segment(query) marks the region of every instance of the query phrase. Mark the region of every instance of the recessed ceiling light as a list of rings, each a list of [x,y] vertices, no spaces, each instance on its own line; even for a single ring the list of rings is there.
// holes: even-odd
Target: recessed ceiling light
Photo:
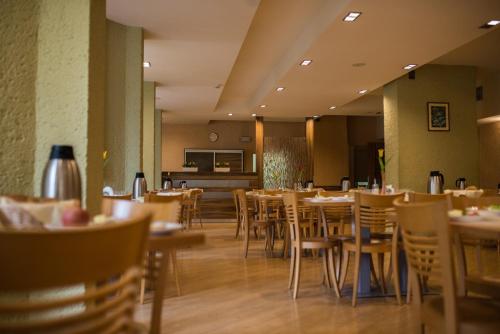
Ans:
[[[254,113],[250,116],[255,117],[258,115]]]
[[[487,25],[491,26],[495,26],[499,24],[500,24],[500,20],[489,20],[491,21],[487,22]]]
[[[261,106],[260,104],[260,108],[265,108],[268,106],[266,104],[262,104]]]
[[[360,90],[359,93],[360,94],[364,94],[368,92],[368,90],[366,89],[362,89],[364,90]]]
[[[356,20],[361,14],[361,12],[349,12],[343,19],[343,21],[348,22],[352,22]]]
[[[318,118],[319,116],[318,115],[314,115],[313,118]]]
[[[278,87],[277,86],[276,91],[280,92],[286,89],[284,88],[286,87]]]
[[[233,114],[232,113],[228,113],[228,116],[232,116]]]
[[[333,110],[337,107],[335,106],[330,106],[329,109],[331,110]]]
[[[149,62],[143,62],[143,67],[146,68],[150,68],[151,67],[151,63]]]
[[[299,64],[302,66],[307,66],[311,64],[312,62],[312,60],[304,59],[306,60],[304,60]]]
[[[409,64],[405,66],[404,65],[403,69],[408,70],[410,70],[417,66],[416,64]]]

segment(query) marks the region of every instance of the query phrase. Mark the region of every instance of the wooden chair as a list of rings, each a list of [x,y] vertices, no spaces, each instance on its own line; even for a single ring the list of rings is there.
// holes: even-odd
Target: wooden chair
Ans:
[[[152,214],[152,221],[163,221],[180,223],[181,217],[181,207],[182,195],[176,196],[151,196],[151,194],[146,194],[145,199],[145,203],[119,200],[103,200],[103,212],[108,215],[117,218],[125,218],[138,212]],[[160,284],[164,286],[165,282],[158,282],[157,279],[160,266],[162,262],[162,257],[167,256],[172,263],[172,269],[176,285],[177,295],[180,296],[181,292],[176,253],[175,249],[171,250],[168,254],[163,254],[155,249],[148,249],[145,265],[145,270],[141,282],[139,299],[141,304],[143,304],[145,295],[146,286],[153,288]]]
[[[401,304],[401,295],[399,283],[398,248],[398,234],[396,221],[394,218],[394,208],[392,203],[396,198],[403,197],[403,194],[387,195],[378,195],[367,193],[355,192],[355,227],[354,240],[344,240],[342,245],[343,249],[342,264],[340,282],[340,288],[342,288],[346,277],[349,261],[349,253],[354,252],[354,270],[353,283],[352,306],[356,307],[360,268],[361,254],[365,253],[378,256],[378,271],[381,284],[382,292],[386,293],[384,273],[384,253],[391,253],[391,260],[393,265],[394,285],[398,303]],[[369,231],[369,236],[363,235]],[[392,232],[388,232],[391,228]]]
[[[420,320],[422,331],[427,327],[433,328],[433,332],[450,334],[463,333],[497,333],[500,326],[500,308],[499,304],[486,299],[456,296],[456,284],[447,213],[449,204],[445,201],[435,201],[415,203],[405,203],[400,199],[396,199],[395,205],[403,239],[408,264],[410,268],[410,276],[414,298],[414,304]],[[423,277],[430,277],[436,280],[442,287],[442,296],[422,300],[421,281]],[[459,281],[464,279],[460,276]]]
[[[232,192],[234,204],[235,206],[236,224],[236,228],[235,239],[238,239],[241,228],[241,220],[239,204],[237,190],[233,190]]]
[[[120,195],[103,195],[102,198],[121,200],[131,200],[132,198],[132,194],[130,193],[126,194]]]
[[[340,291],[338,285],[338,281],[334,270],[335,266],[333,252],[334,247],[338,246],[338,241],[320,237],[312,237],[306,238],[301,236],[301,230],[299,222],[298,199],[297,193],[285,193],[283,199],[287,222],[289,224],[291,245],[292,250],[291,255],[290,274],[288,288],[291,289],[294,284],[293,294],[293,298],[296,299],[298,295],[300,280],[302,249],[324,250],[323,259],[323,275],[326,277],[329,288],[333,287],[337,297],[340,297]]]
[[[193,219],[198,219],[202,228],[203,228],[202,220],[201,215],[201,196],[203,192],[201,189],[191,189],[187,194],[187,198],[183,201],[184,211],[184,219],[186,222],[187,228],[190,229],[192,224]]]
[[[28,295],[35,292],[38,297],[8,302],[4,297],[0,303],[0,319],[10,317],[24,320],[18,322],[0,320],[0,332],[5,333],[134,333],[137,326],[133,321],[133,316],[146,243],[149,233],[150,216],[144,215],[134,216],[130,219],[121,223],[90,227],[38,232],[30,231],[0,231],[0,291],[15,294]],[[69,295],[57,295],[59,290],[75,286],[75,292]]]
[[[263,220],[259,218],[249,214],[248,203],[245,190],[239,188],[236,192],[238,200],[240,210],[240,214],[243,234],[244,248],[244,257],[246,258],[248,254],[249,243],[250,235],[250,230],[255,228],[262,229],[266,229],[265,249],[271,251],[272,251],[272,248],[270,232],[270,225],[269,221]]]

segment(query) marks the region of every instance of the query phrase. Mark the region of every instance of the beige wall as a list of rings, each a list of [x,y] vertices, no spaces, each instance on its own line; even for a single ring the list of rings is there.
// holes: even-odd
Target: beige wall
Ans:
[[[79,165],[82,178],[82,200],[91,213],[100,211],[100,198],[103,181],[102,154],[104,141],[103,134],[104,116],[105,66],[102,61],[105,57],[106,30],[105,21],[105,1],[89,0],[70,1],[60,0],[41,0],[38,36],[38,60],[36,84],[36,117],[35,174],[35,190],[38,195],[43,172],[52,145],[57,144],[73,145],[76,160]]]
[[[209,124],[168,124],[164,122],[162,126],[162,171],[181,171],[184,160],[184,148],[209,149],[244,149],[244,169],[248,172],[252,172],[252,154],[255,153],[255,122],[221,121],[214,121]],[[219,135],[219,139],[213,143],[208,140],[208,136],[210,132],[215,132]],[[249,143],[240,143],[240,136],[250,136],[253,140]]]
[[[28,0],[9,0],[0,2],[0,115],[0,131],[2,139],[0,145],[0,194],[11,193],[17,193],[29,195],[33,193],[34,153],[35,139],[35,101],[36,97],[35,90],[37,59],[37,34],[39,15],[39,2]]]
[[[325,116],[314,123],[314,183],[321,186],[334,185],[340,184],[340,180],[343,176],[347,176],[349,171],[349,158],[347,128],[347,117],[343,116]]]
[[[409,188],[419,191],[426,191],[426,184],[428,175],[431,170],[440,170],[445,176],[445,187],[449,188],[454,186],[454,180],[459,177],[465,177],[470,184],[478,184],[479,178],[479,152],[474,93],[475,87],[475,71],[474,67],[458,66],[426,65],[416,71],[416,80],[409,80],[405,75],[384,87],[384,126],[387,155],[391,160],[387,166],[387,181],[401,188]],[[429,132],[427,125],[427,102],[450,102],[450,132]]]
[[[145,177],[148,183],[148,189],[153,189],[155,186],[154,159],[155,161],[155,82],[143,82],[143,121],[142,125],[143,133],[143,170],[145,174]]]
[[[348,116],[347,120],[348,142],[350,146],[365,145],[371,142],[383,141],[384,136],[383,117],[367,116]]]
[[[104,168],[104,183],[119,191],[130,191],[135,173],[140,170],[140,150],[142,129],[141,125],[142,95],[142,72],[143,48],[142,29],[123,25],[107,20],[107,81],[105,123],[105,148],[110,154]]]

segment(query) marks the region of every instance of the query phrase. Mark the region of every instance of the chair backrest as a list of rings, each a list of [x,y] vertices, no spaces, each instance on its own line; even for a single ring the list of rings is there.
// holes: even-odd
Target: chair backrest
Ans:
[[[183,194],[168,196],[159,195],[158,193],[146,193],[144,197],[144,202],[147,203],[167,203],[179,201],[182,201],[183,198]]]
[[[164,221],[181,223],[182,196],[175,196],[176,198],[172,199],[168,202],[155,202],[143,203],[131,201],[104,199],[102,205],[102,210],[105,215],[120,219],[126,219],[132,215],[141,214],[147,214],[151,215],[153,221]]]
[[[454,274],[448,219],[447,213],[448,209],[448,204],[446,200],[411,203],[406,203],[401,199],[397,199],[394,203],[396,208],[408,264],[410,268],[410,273],[415,302],[419,308],[422,302],[422,293],[420,285],[420,278],[425,277],[435,278],[442,286],[443,290],[446,329],[446,333],[456,333],[457,325],[457,317],[455,288],[456,284]]]
[[[356,243],[360,245],[362,236],[361,235],[362,228],[368,228],[373,231],[382,232],[389,228],[393,228],[396,224],[396,220],[394,219],[395,209],[392,202],[397,198],[405,196],[404,194],[382,195],[360,192],[354,192],[355,202],[355,235]]]
[[[500,196],[483,196],[476,198],[469,198],[465,196],[452,196],[451,199],[452,205],[454,209],[465,210],[466,207],[476,206],[480,208],[484,208],[493,205],[500,205]]]
[[[249,215],[248,204],[245,190],[241,189],[237,189],[236,191],[235,189],[237,199],[238,201],[239,214],[239,218],[241,222],[246,230],[244,231],[248,231],[249,221]]]
[[[235,205],[235,210],[237,222],[240,222],[240,209],[238,195],[238,190],[233,190],[232,192],[234,205]]]
[[[283,201],[286,219],[290,227],[291,243],[300,245],[300,227],[299,222],[298,203],[297,194],[298,193],[294,192],[283,194]]]
[[[452,207],[452,198],[451,200],[452,195],[451,193],[447,194],[432,194],[424,193],[412,192],[408,192],[408,202],[413,203],[429,202],[446,201],[450,210]]]
[[[192,199],[194,208],[197,209],[199,208],[201,196],[202,196],[203,190],[201,189],[193,189],[190,193],[190,198]]]
[[[130,193],[126,194],[120,195],[105,195],[101,196],[104,198],[122,200],[131,200],[132,198],[132,194]]]
[[[0,333],[115,333],[130,332],[144,253],[148,235],[150,216],[140,215],[123,222],[83,228],[70,228],[47,232],[23,231],[0,231],[0,293],[26,296],[34,293],[33,297],[9,300],[3,297],[0,303]],[[58,290],[72,286],[77,293],[57,295]],[[19,322],[5,321],[10,318],[24,320]]]

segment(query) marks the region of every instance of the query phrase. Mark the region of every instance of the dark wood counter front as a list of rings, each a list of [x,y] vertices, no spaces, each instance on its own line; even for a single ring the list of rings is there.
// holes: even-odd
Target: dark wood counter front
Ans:
[[[179,187],[182,180],[186,182],[188,188],[202,188],[204,191],[201,199],[202,219],[222,220],[235,218],[235,211],[232,193],[233,189],[250,189],[257,188],[258,180],[257,173],[233,172],[162,172],[162,180],[164,181],[169,177],[173,182],[174,187]]]

